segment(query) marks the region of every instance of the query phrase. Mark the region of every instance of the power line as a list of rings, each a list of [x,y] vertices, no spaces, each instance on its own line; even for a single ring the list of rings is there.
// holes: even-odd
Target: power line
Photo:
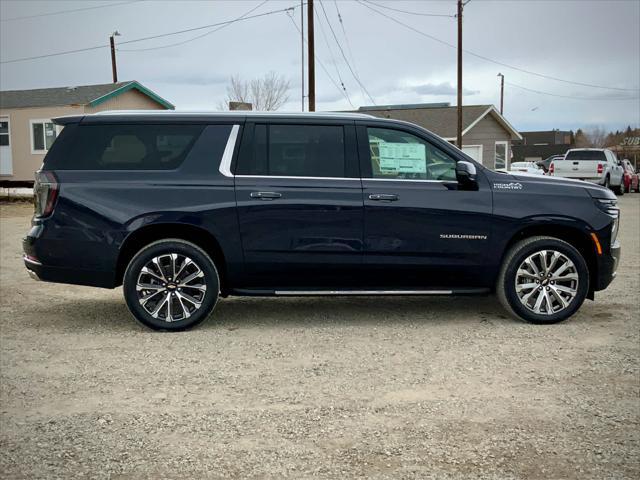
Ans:
[[[318,24],[319,24],[322,35],[328,50],[337,75],[341,86],[345,93],[347,99],[350,105],[354,108],[354,106],[350,99],[345,85],[339,70],[339,68],[334,56],[324,28],[319,14],[315,10],[315,14],[318,20]]]
[[[186,33],[234,23],[241,21],[262,17],[279,13],[292,11],[299,6],[295,5],[291,7],[265,12],[245,17],[192,28],[171,32],[151,36],[119,42],[120,45],[133,43]],[[6,64],[33,60],[58,56],[82,52],[104,48],[108,48],[108,45],[99,45],[95,46],[78,49],[35,56],[19,58],[10,60],[0,61],[0,64]]]
[[[511,65],[495,60],[465,49],[462,51],[470,55],[497,65],[524,73],[543,78],[569,84],[593,88],[622,91],[631,91],[636,92],[640,89],[612,87],[585,83],[573,81],[535,72]],[[458,48],[450,43],[433,36],[415,28],[370,6],[362,0],[356,0],[356,2],[369,9],[415,32],[432,40],[452,48]]]
[[[505,84],[533,93],[551,96],[570,99],[581,100],[602,100],[606,101],[627,100],[625,101],[634,100],[638,100],[640,97],[589,97],[573,96],[557,94],[538,90],[533,89],[509,82],[505,82]]]
[[[18,20],[22,20],[43,17],[59,15],[69,13],[73,13],[83,11],[116,6],[135,3],[138,3],[146,0],[136,0],[132,1],[128,1],[116,3],[111,3],[103,5],[93,6],[74,9],[58,11],[54,12],[39,14],[29,15],[14,17],[0,19],[0,22],[6,22]]]
[[[349,62],[331,24],[323,4],[322,0],[319,0],[322,10],[326,20],[334,39],[343,58],[349,70],[356,81],[364,91],[374,105],[376,105],[375,101],[369,93],[366,88],[360,80],[358,76],[354,71]]]
[[[337,15],[343,34],[347,48],[347,52],[352,61],[354,70],[359,77],[360,75],[357,67],[357,63],[353,54],[350,44],[342,18],[338,5],[337,0],[334,0],[334,3]],[[366,92],[361,86],[360,88],[364,98],[366,96]]]
[[[403,10],[379,4],[370,0],[363,0],[367,2],[365,3],[370,3],[378,7],[397,12],[414,15],[429,17],[436,17],[455,18],[455,15],[439,14],[428,13],[418,12]]]
[[[205,33],[192,38],[182,41],[160,46],[137,49],[122,49],[118,48],[118,51],[127,52],[131,52],[148,51],[162,49],[180,45],[188,43],[204,37],[221,30],[232,24],[232,23],[227,23]],[[259,4],[252,8],[245,13],[239,17],[234,20],[238,21],[243,19],[250,14],[264,5],[269,0],[264,0]]]
[[[349,99],[345,91],[340,87],[336,81],[331,75],[317,54],[316,53],[315,58],[329,79],[343,96],[348,100]],[[298,33],[302,34],[302,32],[291,15],[287,15],[290,19],[293,25],[298,32]],[[305,39],[305,43],[309,43],[306,41]]]

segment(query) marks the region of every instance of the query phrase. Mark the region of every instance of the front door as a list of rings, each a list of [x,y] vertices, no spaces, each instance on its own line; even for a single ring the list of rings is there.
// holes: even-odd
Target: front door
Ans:
[[[357,277],[362,266],[363,204],[354,125],[342,122],[302,123],[288,124],[282,121],[265,119],[264,123],[248,123],[245,127],[235,175],[236,198],[245,264],[243,288],[278,287],[283,289],[328,288],[358,285]]]
[[[10,124],[9,117],[0,117],[0,175],[13,175],[12,162],[11,140],[10,135]]]
[[[479,188],[476,192],[459,189],[455,174],[456,150],[444,142],[432,139],[418,129],[377,127],[363,122],[357,129],[363,179],[365,265],[371,287],[483,287],[482,279],[487,261],[487,252],[491,236],[492,195],[487,181],[479,174]]]

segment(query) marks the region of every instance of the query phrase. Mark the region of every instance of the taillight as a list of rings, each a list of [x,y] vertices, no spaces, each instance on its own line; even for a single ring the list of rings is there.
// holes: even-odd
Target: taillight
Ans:
[[[548,175],[552,175],[554,174],[555,166],[554,168],[554,163],[552,162],[549,167],[548,173],[550,174]]]
[[[598,174],[602,174],[604,169],[603,164],[599,163],[597,166],[597,172]]]
[[[48,217],[53,211],[58,195],[59,185],[55,176],[52,172],[37,171],[35,176],[34,189],[34,195],[35,217]]]

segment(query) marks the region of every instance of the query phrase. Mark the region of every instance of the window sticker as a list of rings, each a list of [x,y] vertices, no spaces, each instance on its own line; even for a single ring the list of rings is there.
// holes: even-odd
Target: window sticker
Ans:
[[[379,142],[379,155],[380,169],[381,173],[426,173],[426,149],[424,144],[414,143],[395,143]]]

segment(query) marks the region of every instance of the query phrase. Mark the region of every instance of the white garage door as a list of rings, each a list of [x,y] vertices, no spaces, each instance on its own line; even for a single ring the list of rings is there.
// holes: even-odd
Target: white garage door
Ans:
[[[480,163],[482,163],[482,145],[463,145],[462,150],[465,154],[469,155],[472,158]]]

